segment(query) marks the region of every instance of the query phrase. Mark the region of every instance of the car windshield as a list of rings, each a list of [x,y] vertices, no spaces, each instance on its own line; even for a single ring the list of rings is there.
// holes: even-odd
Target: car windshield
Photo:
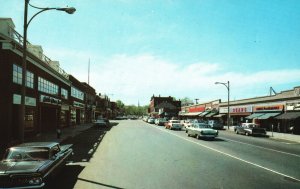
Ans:
[[[4,160],[9,161],[28,161],[41,160],[45,160],[49,158],[49,152],[47,149],[43,148],[9,148],[4,157]]]

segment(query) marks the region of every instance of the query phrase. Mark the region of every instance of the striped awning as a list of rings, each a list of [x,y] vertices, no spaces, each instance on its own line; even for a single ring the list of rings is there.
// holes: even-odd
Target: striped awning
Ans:
[[[257,117],[257,119],[270,119],[268,118],[274,117],[280,114],[279,112],[275,113],[266,113],[261,116]]]
[[[266,113],[254,113],[250,115],[244,118],[248,119],[252,119],[257,118],[265,114]]]

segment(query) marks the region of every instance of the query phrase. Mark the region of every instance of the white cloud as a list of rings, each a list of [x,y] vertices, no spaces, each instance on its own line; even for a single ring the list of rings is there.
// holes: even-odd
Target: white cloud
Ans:
[[[137,104],[138,100],[142,104],[148,104],[152,95],[172,96],[178,99],[188,97],[192,99],[199,98],[202,102],[215,100],[220,98],[226,100],[227,96],[226,87],[213,84],[217,81],[224,82],[230,81],[231,89],[231,99],[240,99],[266,95],[270,86],[274,86],[295,83],[300,80],[300,69],[288,70],[264,70],[255,73],[243,72],[227,72],[223,69],[222,65],[217,63],[201,62],[185,65],[179,65],[150,54],[143,54],[132,56],[123,54],[114,56],[109,58],[105,58],[96,53],[85,52],[72,50],[58,49],[54,50],[48,50],[49,57],[55,57],[55,59],[60,60],[61,67],[69,73],[73,75],[81,81],[87,82],[88,64],[88,60],[91,59],[90,84],[95,88],[98,93],[102,93],[109,94],[112,100],[121,100],[127,104]],[[289,86],[285,90],[292,89],[293,86]]]

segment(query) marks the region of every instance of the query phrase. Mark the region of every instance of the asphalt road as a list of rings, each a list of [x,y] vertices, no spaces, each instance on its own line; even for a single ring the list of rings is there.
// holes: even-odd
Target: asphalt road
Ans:
[[[75,156],[72,163],[68,164],[62,171],[47,187],[52,188],[75,188],[82,189],[105,188],[156,188],[172,189],[193,188],[241,188],[245,189],[250,188],[300,188],[300,144],[273,140],[262,137],[250,137],[238,135],[227,131],[220,131],[218,139],[212,141],[198,140],[187,136],[184,131],[171,131],[158,126],[151,125],[139,120],[120,120],[118,125],[106,130],[92,129],[86,131],[67,142],[74,143]]]

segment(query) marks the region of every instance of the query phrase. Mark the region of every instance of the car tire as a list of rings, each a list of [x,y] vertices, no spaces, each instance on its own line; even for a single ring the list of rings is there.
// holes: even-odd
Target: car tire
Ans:
[[[247,132],[244,133],[246,134],[244,135],[249,136],[249,133]]]
[[[196,137],[199,141],[200,139],[200,135],[196,135]]]
[[[190,137],[191,136],[187,131],[187,136]]]
[[[236,134],[240,134],[239,133],[236,129],[235,133],[236,131]]]

